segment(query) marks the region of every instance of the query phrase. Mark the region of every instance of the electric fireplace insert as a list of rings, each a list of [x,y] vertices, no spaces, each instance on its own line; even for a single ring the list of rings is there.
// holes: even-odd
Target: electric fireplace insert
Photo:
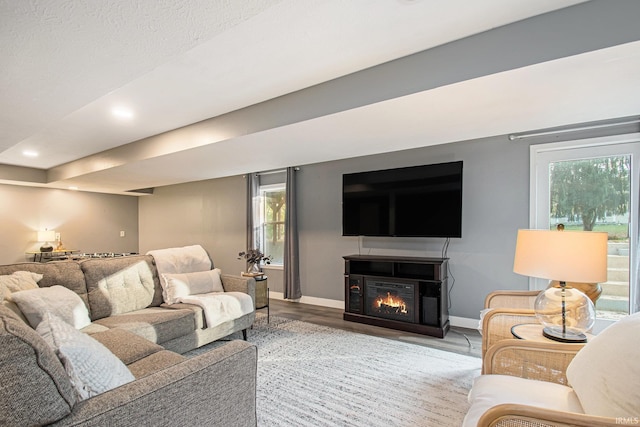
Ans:
[[[388,319],[416,323],[415,297],[415,284],[396,283],[374,280],[367,280],[366,285],[366,289],[365,314]]]

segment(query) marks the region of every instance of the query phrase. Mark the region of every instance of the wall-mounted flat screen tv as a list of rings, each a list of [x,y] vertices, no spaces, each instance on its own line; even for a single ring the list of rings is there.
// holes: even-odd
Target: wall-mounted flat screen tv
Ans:
[[[343,174],[343,236],[377,236],[462,238],[462,183],[463,161],[355,173]]]

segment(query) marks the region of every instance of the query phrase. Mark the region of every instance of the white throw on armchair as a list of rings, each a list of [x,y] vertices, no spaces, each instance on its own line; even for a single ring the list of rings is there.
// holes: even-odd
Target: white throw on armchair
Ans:
[[[469,395],[471,406],[462,426],[567,426],[572,425],[589,427],[640,424],[640,346],[637,341],[640,336],[640,312],[619,321],[602,332],[583,347],[556,343],[542,343],[520,340],[502,340],[489,348],[483,361],[485,373],[477,378]],[[562,365],[567,365],[565,377]]]

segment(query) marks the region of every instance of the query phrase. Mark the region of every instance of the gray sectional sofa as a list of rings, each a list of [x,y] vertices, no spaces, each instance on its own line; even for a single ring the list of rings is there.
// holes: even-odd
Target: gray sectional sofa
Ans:
[[[77,261],[61,261],[45,263],[20,263],[0,266],[0,275],[8,275],[18,271],[29,271],[42,274],[43,278],[37,283],[41,287],[61,285],[77,293],[87,306],[92,324],[83,331],[89,334],[114,328],[125,329],[177,353],[183,353],[250,327],[255,319],[255,311],[239,318],[206,328],[203,311],[200,307],[183,303],[168,305],[163,304],[162,289],[153,257],[147,254],[125,257],[88,259]],[[223,274],[221,278],[225,292],[234,291],[248,293],[255,301],[255,279]]]
[[[17,271],[29,271],[43,275],[38,287],[61,285],[77,293],[88,308],[91,324],[81,329],[116,355],[129,369],[136,380],[82,401],[74,395],[63,366],[56,354],[11,304],[0,304],[0,425],[81,425],[154,426],[195,425],[256,426],[255,398],[257,350],[250,344],[237,339],[194,358],[186,358],[182,353],[248,328],[253,324],[256,312],[207,328],[201,307],[187,304],[164,305],[162,297],[162,290],[153,257],[145,255],[127,257],[41,263],[23,263],[0,266],[0,275],[9,275]],[[255,300],[255,281],[250,278],[222,275],[224,291],[246,292]]]

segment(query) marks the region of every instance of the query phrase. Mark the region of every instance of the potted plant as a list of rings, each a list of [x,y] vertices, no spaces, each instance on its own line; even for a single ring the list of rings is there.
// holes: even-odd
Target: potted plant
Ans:
[[[255,275],[260,274],[260,265],[263,261],[266,264],[270,264],[271,260],[271,256],[266,255],[258,249],[250,249],[246,251],[239,252],[238,259],[245,259],[247,263],[247,270],[248,274],[253,274]]]

